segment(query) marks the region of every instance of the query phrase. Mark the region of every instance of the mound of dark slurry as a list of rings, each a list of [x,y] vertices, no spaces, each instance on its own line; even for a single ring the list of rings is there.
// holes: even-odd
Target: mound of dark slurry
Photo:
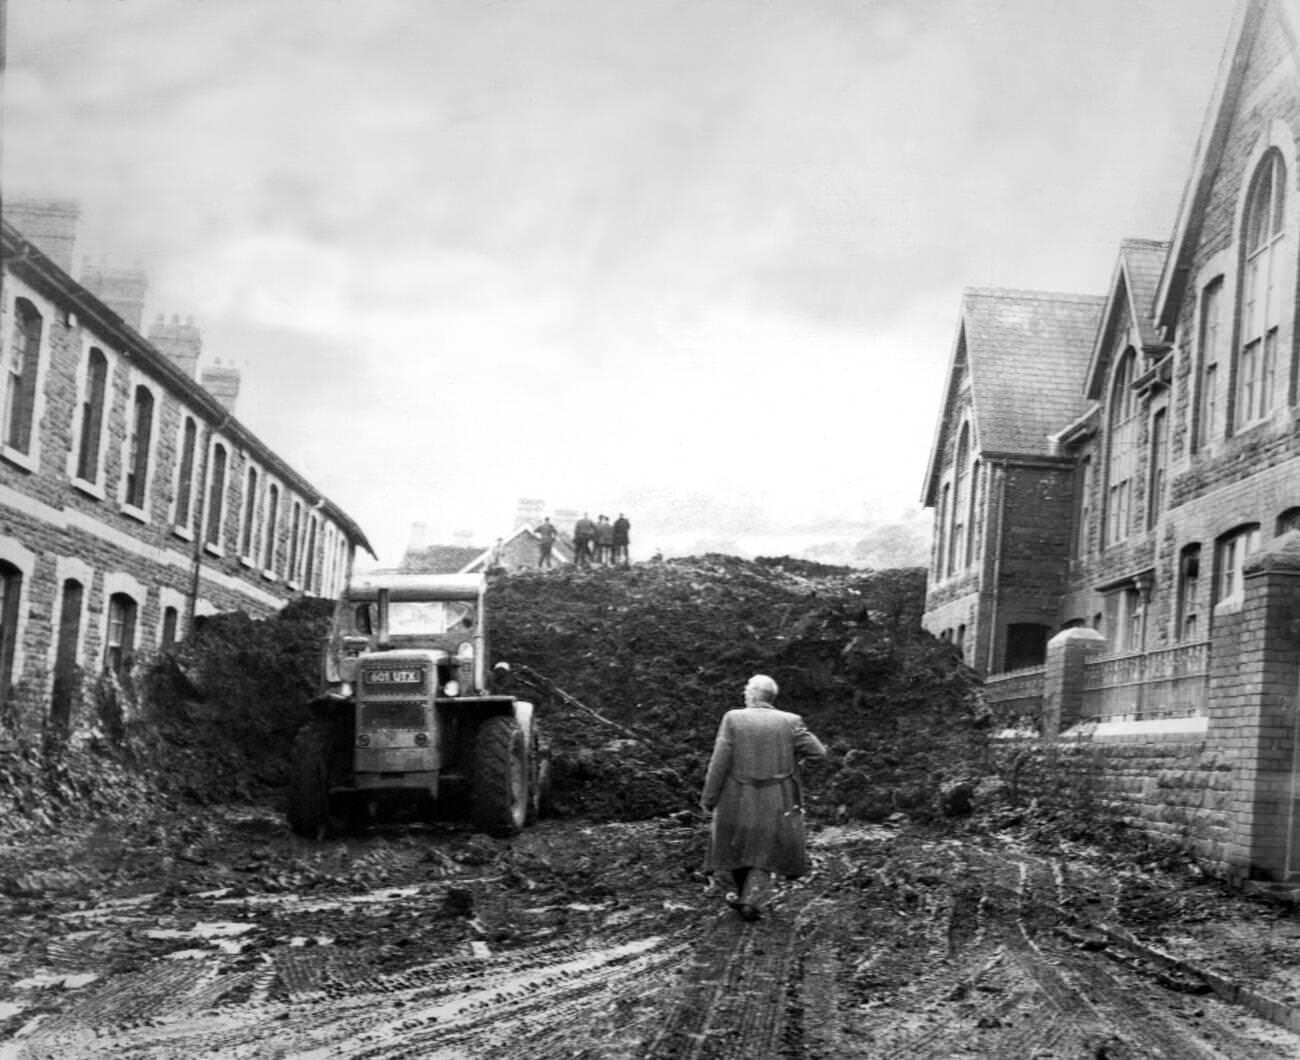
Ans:
[[[829,761],[805,769],[809,811],[876,820],[900,811],[923,815],[963,804],[939,793],[983,774],[985,734],[970,675],[951,648],[920,630],[925,572],[915,569],[867,572],[783,558],[751,560],[710,555],[617,569],[563,570],[507,575],[494,580],[489,591],[494,656],[514,666],[521,693],[538,692],[541,715],[555,742],[556,811],[635,819],[693,807],[719,720],[725,711],[741,705],[743,684],[753,673],[769,673],[780,685],[779,707],[800,713],[832,751]],[[547,679],[530,683],[530,671]]]
[[[807,805],[811,814],[877,820],[901,811],[919,817],[966,808],[960,794],[983,774],[985,739],[972,677],[949,647],[920,630],[925,578],[922,570],[859,571],[788,559],[747,560],[711,555],[630,567],[517,573],[492,578],[488,596],[493,660],[512,663],[516,694],[534,699],[553,744],[555,814],[635,821],[694,808],[719,720],[725,711],[741,705],[744,682],[756,672],[771,674],[782,687],[778,705],[801,714],[832,751],[829,759],[804,770]],[[124,742],[96,752],[168,796],[199,803],[236,801],[274,803],[282,797],[291,742],[321,681],[321,654],[331,607],[324,601],[302,601],[263,621],[236,614],[210,616],[174,657],[165,658],[141,681]],[[25,804],[50,806],[48,793],[24,800],[20,790],[45,772],[36,765],[29,778],[12,758],[0,764],[0,798],[20,815]],[[78,751],[64,756],[75,777]]]

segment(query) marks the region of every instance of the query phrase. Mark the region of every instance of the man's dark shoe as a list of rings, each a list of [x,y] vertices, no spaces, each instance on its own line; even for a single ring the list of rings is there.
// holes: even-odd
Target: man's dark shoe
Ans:
[[[740,915],[745,921],[750,922],[758,921],[761,917],[761,911],[755,906],[747,904],[742,904],[739,908]]]

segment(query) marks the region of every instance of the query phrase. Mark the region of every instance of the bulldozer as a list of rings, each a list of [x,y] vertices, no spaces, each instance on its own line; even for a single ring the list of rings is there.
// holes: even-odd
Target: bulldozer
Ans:
[[[485,604],[487,581],[483,575],[376,574],[355,578],[338,599],[324,656],[324,689],[311,703],[312,719],[296,734],[291,761],[287,817],[294,832],[313,839],[360,830],[372,821],[414,812],[427,817],[468,817],[480,831],[510,836],[533,822],[544,810],[550,788],[550,750],[532,703],[511,694],[504,679],[508,665],[488,670],[488,625]]]

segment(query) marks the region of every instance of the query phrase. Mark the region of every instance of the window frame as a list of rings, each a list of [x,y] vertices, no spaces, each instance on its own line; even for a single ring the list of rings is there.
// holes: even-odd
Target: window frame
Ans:
[[[1105,534],[1105,546],[1109,547],[1126,540],[1132,532],[1133,514],[1133,481],[1137,468],[1138,428],[1141,421],[1141,403],[1132,388],[1138,356],[1132,346],[1126,348],[1117,361],[1112,374],[1107,413],[1107,474]]]
[[[76,426],[69,462],[69,477],[78,488],[100,499],[104,498],[107,466],[105,442],[112,400],[113,360],[101,345],[87,343],[79,375],[76,411]],[[103,365],[103,378],[97,388],[94,373],[97,357]]]
[[[47,319],[52,318],[52,313],[43,313],[33,298],[16,292],[9,307],[9,317],[4,330],[4,346],[0,353],[0,455],[27,470],[35,471],[39,464],[42,383],[46,359],[44,352],[48,339]],[[25,311],[26,306],[30,311],[27,327],[21,327],[19,318]],[[20,365],[18,351],[20,328],[23,339]]]
[[[1279,405],[1280,384],[1286,374],[1278,359],[1283,349],[1280,339],[1284,317],[1286,253],[1283,245],[1287,231],[1287,162],[1278,146],[1270,146],[1254,165],[1249,182],[1239,229],[1241,265],[1238,287],[1238,333],[1234,348],[1236,363],[1233,408],[1233,431],[1245,431],[1267,421]]]
[[[157,447],[160,402],[160,396],[155,385],[142,377],[134,377],[130,391],[122,450],[120,489],[119,499],[124,513],[147,522],[149,517],[155,473],[154,455]],[[145,425],[146,436],[142,446],[140,442],[142,397],[147,400],[148,419]]]
[[[191,412],[182,411],[177,435],[176,458],[170,519],[174,533],[188,540],[192,540],[194,536],[195,502],[200,440],[199,420]],[[192,428],[192,437],[186,433]]]
[[[209,445],[207,466],[204,477],[204,494],[205,502],[202,535],[203,548],[210,553],[219,556],[224,555],[225,519],[229,489],[230,447],[222,438],[213,437]]]

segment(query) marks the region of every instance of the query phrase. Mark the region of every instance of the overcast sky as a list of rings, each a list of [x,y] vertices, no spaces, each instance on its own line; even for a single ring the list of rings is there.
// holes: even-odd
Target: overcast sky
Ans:
[[[396,563],[417,519],[442,539],[463,528],[485,543],[510,524],[517,497],[632,518],[634,555],[714,541],[764,553],[823,540],[855,541],[876,525],[914,521],[964,285],[1104,293],[1121,237],[1168,238],[1232,16],[1224,0],[532,0],[9,0],[3,156],[4,189],[81,200],[79,252],[146,266],[152,283],[145,313],[192,314],[204,330],[205,357],[242,368],[239,417],[360,522],[385,563]]]

